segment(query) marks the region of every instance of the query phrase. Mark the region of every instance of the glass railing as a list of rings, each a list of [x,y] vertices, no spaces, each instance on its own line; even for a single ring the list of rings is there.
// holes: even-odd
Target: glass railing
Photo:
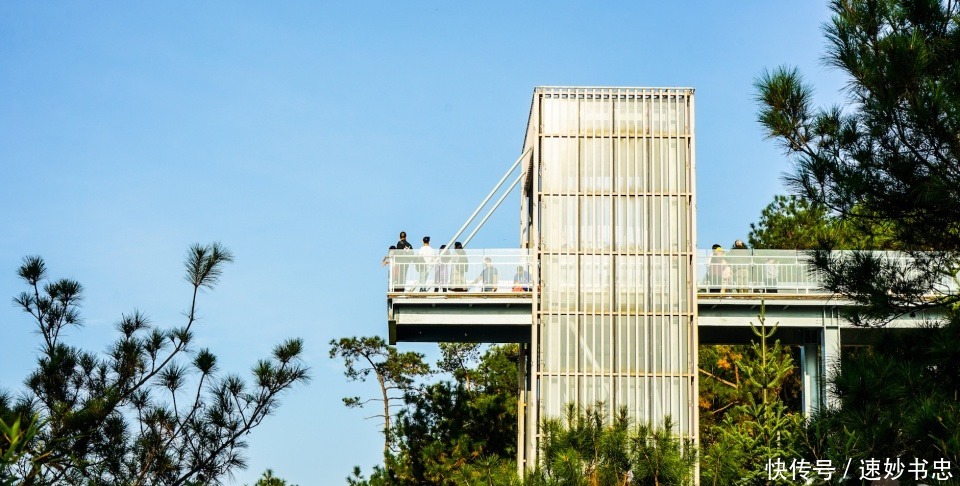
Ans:
[[[395,293],[494,293],[529,294],[532,289],[531,253],[525,249],[473,249],[469,250],[443,250],[431,255],[420,255],[419,250],[393,251],[384,259],[384,265],[388,267],[388,291]],[[695,285],[700,294],[741,294],[829,295],[811,266],[811,257],[805,252],[792,250],[727,250],[721,254],[708,249],[697,250],[697,268]],[[951,278],[943,281],[940,291],[956,291],[958,282]],[[901,259],[910,258],[905,253],[883,252],[885,258]]]
[[[830,294],[822,288],[821,283],[812,269],[809,256],[804,252],[789,250],[727,250],[721,253],[716,253],[711,250],[698,250],[697,259],[698,291],[702,293],[772,293],[799,294]]]
[[[383,262],[388,268],[388,291],[396,293],[494,293],[527,294],[531,293],[530,251],[523,249],[491,249],[471,250],[440,250],[433,254],[421,255],[419,250],[393,250]]]
[[[702,293],[766,293],[831,295],[824,288],[818,274],[814,271],[809,254],[805,251],[785,250],[727,250],[721,254],[708,250],[698,250],[698,290]],[[918,277],[923,268],[913,268],[910,261],[915,257],[908,253],[900,252],[874,251],[873,255],[889,262],[896,263],[902,276],[909,277]],[[956,273],[947,266],[938,282],[932,284],[928,297],[956,293],[960,287]],[[855,251],[835,251],[832,256],[842,258],[852,257]]]

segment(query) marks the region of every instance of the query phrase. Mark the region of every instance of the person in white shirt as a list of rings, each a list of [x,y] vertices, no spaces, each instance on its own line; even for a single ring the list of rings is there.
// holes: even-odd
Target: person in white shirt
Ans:
[[[427,282],[431,271],[435,266],[437,259],[437,253],[435,249],[430,246],[430,236],[423,236],[423,246],[419,249],[418,254],[422,261],[418,264],[419,278],[419,291],[424,292],[428,291]]]

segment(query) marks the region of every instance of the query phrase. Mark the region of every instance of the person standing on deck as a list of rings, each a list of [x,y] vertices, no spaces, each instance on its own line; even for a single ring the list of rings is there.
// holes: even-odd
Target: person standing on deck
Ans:
[[[437,258],[437,251],[430,246],[430,236],[423,236],[423,246],[419,249],[418,254],[421,260],[418,264],[419,276],[419,291],[424,292],[428,290],[427,282],[436,262]]]
[[[399,240],[395,247],[397,251],[396,266],[397,291],[405,291],[407,271],[412,263],[413,245],[407,241],[405,231],[401,231],[399,235]]]

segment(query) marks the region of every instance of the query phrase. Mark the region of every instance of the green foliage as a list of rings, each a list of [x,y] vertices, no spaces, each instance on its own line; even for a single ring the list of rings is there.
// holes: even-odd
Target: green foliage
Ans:
[[[41,455],[33,455],[28,448],[41,427],[38,416],[34,415],[24,427],[21,426],[21,417],[17,416],[8,424],[3,417],[7,415],[14,415],[6,408],[8,397],[2,396],[0,402],[0,417],[0,485],[14,484],[14,476],[10,474],[10,469],[26,457],[30,457],[30,467],[34,467],[32,463],[42,459]]]
[[[645,423],[632,428],[626,409],[621,409],[608,420],[603,403],[582,409],[570,404],[563,419],[545,419],[541,425],[541,465],[524,479],[527,485],[561,485],[692,484],[696,453],[692,442],[674,435],[672,419],[668,416],[659,428]]]
[[[437,367],[442,371],[450,374],[459,383],[461,383],[469,390],[476,378],[476,370],[470,367],[480,359],[479,350],[480,345],[477,343],[439,343],[442,359],[437,363]]]
[[[632,484],[649,485],[676,485],[693,484],[693,472],[697,459],[697,453],[691,441],[679,438],[673,434],[674,425],[670,416],[665,416],[662,427],[654,428],[650,425],[638,425],[635,435],[631,437],[632,447],[631,460]]]
[[[212,289],[232,256],[220,243],[192,246],[186,260],[186,279],[191,285],[191,299],[183,327],[163,329],[150,323],[139,311],[123,316],[116,325],[119,336],[102,356],[64,344],[61,331],[81,324],[78,307],[84,295],[80,283],[64,279],[49,282],[45,262],[39,257],[26,257],[17,273],[29,287],[13,301],[30,315],[42,340],[37,369],[28,376],[22,398],[11,404],[9,398],[0,400],[0,416],[14,424],[36,415],[44,426],[30,429],[34,436],[21,435],[22,446],[14,463],[5,463],[0,474],[20,478],[24,483],[59,484],[181,484],[218,482],[237,468],[245,467],[243,438],[278,408],[281,394],[308,379],[308,369],[301,364],[302,340],[293,339],[276,346],[270,359],[260,361],[254,368],[252,386],[235,374],[219,374],[216,357],[208,349],[193,349],[192,344],[199,289]]]
[[[382,412],[371,417],[380,418],[384,421],[383,431],[384,437],[384,460],[388,465],[391,457],[392,430],[391,423],[391,407],[403,397],[399,395],[412,389],[416,383],[416,379],[427,376],[432,373],[428,364],[423,361],[424,356],[420,353],[408,352],[402,353],[378,336],[357,338],[353,337],[330,341],[331,348],[329,354],[331,359],[342,358],[345,366],[344,374],[351,381],[365,381],[372,374],[378,382],[380,394],[378,398],[363,400],[359,397],[343,397],[344,404],[351,408],[359,408],[374,400],[382,403]]]
[[[441,381],[409,390],[390,434],[395,438],[394,450],[386,456],[384,465],[376,467],[368,480],[357,467],[346,481],[352,485],[417,484],[535,485],[588,484],[691,484],[696,455],[692,442],[673,435],[674,423],[668,418],[658,428],[647,424],[632,426],[624,409],[608,420],[602,404],[582,410],[571,405],[565,418],[544,421],[541,425],[542,439],[541,448],[542,466],[521,480],[516,474],[517,372],[520,350],[517,345],[490,346],[477,361],[463,358],[477,349],[471,345],[452,345],[445,348],[438,366],[453,375],[454,381]]]
[[[799,414],[789,411],[781,396],[795,373],[795,367],[789,352],[776,340],[771,347],[769,341],[776,331],[777,325],[767,327],[764,309],[762,305],[758,326],[751,324],[751,328],[758,339],[736,361],[736,366],[742,373],[736,389],[735,405],[725,415],[721,423],[714,428],[711,441],[704,441],[706,450],[701,466],[701,480],[703,484],[766,484],[765,467],[769,459],[796,457],[796,440],[801,430],[802,418]]]
[[[826,61],[849,76],[850,109],[833,108],[816,110],[812,107],[812,92],[795,69],[781,68],[758,79],[759,118],[771,137],[776,138],[797,161],[797,170],[790,181],[805,195],[846,217],[857,208],[884,221],[899,222],[893,229],[898,238],[918,248],[960,248],[960,209],[957,204],[960,176],[955,170],[960,152],[956,137],[960,123],[960,43],[957,3],[931,0],[835,0],[831,5],[834,15],[826,30],[828,43]],[[909,230],[922,222],[930,229],[920,234]]]
[[[457,469],[450,477],[450,484],[477,486],[519,486],[524,483],[517,474],[516,460],[503,458],[490,454],[481,456]]]
[[[833,20],[825,27],[828,44],[825,60],[848,75],[848,106],[817,109],[812,106],[812,87],[806,84],[797,70],[783,67],[763,74],[756,83],[760,105],[759,119],[770,137],[776,139],[795,162],[796,169],[789,179],[794,188],[814,205],[825,207],[845,224],[851,223],[858,229],[880,227],[899,250],[936,250],[908,261],[891,262],[877,255],[863,254],[837,258],[818,251],[814,264],[824,272],[826,287],[865,305],[867,312],[854,318],[860,325],[883,325],[892,317],[959,300],[953,293],[934,303],[921,298],[935,290],[960,267],[960,149],[956,135],[960,130],[960,4],[933,0],[834,0],[831,5]]]
[[[893,237],[890,225],[874,218],[842,218],[830,212],[825,206],[811,202],[806,198],[794,195],[787,196],[777,195],[774,199],[762,212],[758,224],[751,223],[748,238],[749,244],[755,249],[782,249],[813,250],[821,248],[829,248],[837,250],[892,250],[900,248],[899,241]],[[857,216],[863,215],[861,211],[854,207],[851,214]]]
[[[451,354],[464,356],[463,351],[479,353],[475,344],[441,346],[442,357],[437,366],[452,373],[456,381],[440,381],[405,396],[405,407],[398,413],[395,431],[399,452],[396,457],[393,470],[398,480],[412,484],[459,484],[490,475],[499,470],[511,471],[515,477],[516,438],[517,434],[517,370],[520,349],[517,345],[490,346],[474,366],[469,366],[472,361],[461,358],[451,359]]]
[[[849,106],[816,110],[812,105],[812,89],[795,69],[781,68],[764,74],[757,83],[761,123],[795,161],[796,171],[789,179],[796,190],[818,206],[827,208],[840,222],[854,224],[856,229],[881,227],[896,244],[890,247],[910,251],[910,259],[894,260],[872,253],[856,252],[840,256],[815,251],[814,262],[822,274],[826,287],[864,306],[849,317],[856,326],[884,326],[893,318],[933,307],[949,309],[947,321],[935,328],[917,331],[884,330],[875,346],[847,353],[830,385],[839,402],[837,408],[821,410],[809,423],[801,441],[805,455],[818,459],[893,457],[947,458],[957,465],[960,423],[957,379],[960,342],[955,311],[960,295],[944,282],[956,284],[960,260],[960,117],[960,4],[933,0],[839,0],[832,2],[833,20],[826,26],[828,63],[848,74]]]
[[[755,224],[751,223],[748,238],[749,243],[753,248],[762,249],[817,249],[821,242],[827,238],[830,233],[831,221],[824,207],[811,205],[807,199],[794,196],[777,195],[772,203],[762,210],[759,222]]]
[[[702,444],[709,444],[715,441],[716,427],[733,406],[738,404],[740,381],[740,371],[737,363],[746,351],[746,346],[738,345],[701,345],[698,349],[699,370],[700,376],[698,397],[700,413],[700,440]]]
[[[267,469],[259,479],[255,482],[253,486],[287,486],[288,484],[291,486],[297,486],[287,482],[287,481],[281,478],[274,476],[272,469]]]
[[[871,348],[858,348],[848,353],[831,381],[832,390],[839,402],[837,408],[823,411],[815,416],[807,432],[804,446],[811,457],[830,458],[845,456],[854,460],[881,457],[916,457],[930,460],[947,459],[955,466],[960,465],[960,326],[960,319],[954,314],[945,326],[919,332],[915,330],[880,330],[881,339]]]

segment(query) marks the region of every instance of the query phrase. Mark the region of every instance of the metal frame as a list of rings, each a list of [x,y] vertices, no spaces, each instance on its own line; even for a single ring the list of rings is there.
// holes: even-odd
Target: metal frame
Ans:
[[[697,441],[696,356],[695,235],[693,90],[666,88],[548,88],[535,88],[523,152],[534,151],[521,206],[521,233],[532,250],[534,287],[529,363],[525,387],[530,396],[522,420],[518,468],[534,468],[537,458],[537,425],[549,410],[560,411],[566,398],[587,406],[600,399],[613,411],[624,399],[640,421],[660,421],[662,412],[686,419],[677,427],[685,436]],[[558,139],[575,148],[576,155],[550,161],[564,165],[560,188],[543,186],[545,174],[544,143]],[[545,288],[544,276],[557,271],[561,258],[575,263],[571,269],[576,292],[559,293]],[[542,210],[548,199],[574,206],[577,213],[573,228],[568,228],[552,214],[544,221]],[[643,190],[621,190],[618,171],[621,166],[650,176],[655,165],[657,180],[649,179]],[[668,233],[655,245],[641,243],[618,248],[617,234],[631,230],[636,241],[650,236],[652,218]],[[544,241],[545,231],[575,231],[574,249],[548,248]],[[545,110],[545,104],[568,105],[568,125],[554,125]],[[620,287],[619,267],[634,260],[632,294]],[[635,204],[640,220],[617,219],[619,204]],[[632,143],[637,157],[628,164],[618,150]],[[565,348],[564,364],[557,365],[556,352]],[[628,295],[634,304],[620,305],[619,294]],[[638,303],[643,299],[662,308],[654,309]],[[671,165],[666,162],[680,154],[685,156]],[[555,328],[563,319],[568,322],[566,329]],[[618,221],[630,227],[614,229]],[[561,386],[552,390],[548,379]],[[642,346],[630,348],[627,339]],[[678,390],[676,380],[687,383]],[[671,181],[682,187],[667,187]]]

